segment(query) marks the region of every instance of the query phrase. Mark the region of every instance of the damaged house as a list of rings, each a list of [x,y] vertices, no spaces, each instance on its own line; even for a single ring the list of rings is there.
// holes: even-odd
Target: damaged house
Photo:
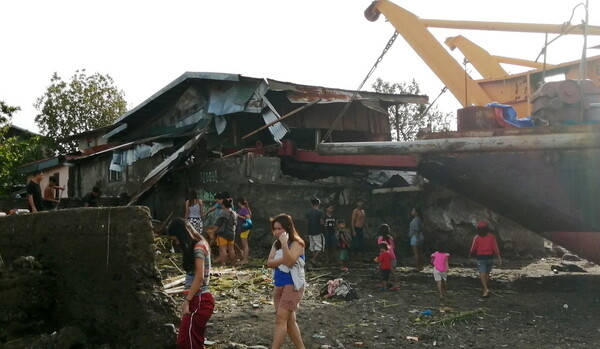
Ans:
[[[190,188],[196,189],[203,199],[210,200],[215,192],[227,190],[235,197],[246,196],[253,204],[255,215],[267,217],[280,211],[293,212],[300,208],[286,207],[285,201],[297,197],[287,192],[293,187],[303,211],[311,196],[315,195],[341,203],[351,203],[350,195],[340,198],[341,193],[357,182],[354,178],[367,178],[370,169],[394,170],[415,169],[415,158],[410,156],[320,156],[314,149],[333,124],[331,139],[338,141],[391,141],[387,108],[392,105],[407,103],[427,103],[427,96],[360,92],[303,85],[231,74],[187,72],[142,103],[119,118],[113,125],[73,136],[78,140],[81,154],[70,158],[68,190],[71,196],[82,196],[96,185],[102,189],[103,195],[128,197],[129,204],[147,205],[155,218],[166,219],[170,214],[183,215],[183,203]],[[331,183],[332,192],[321,192],[324,182],[318,185],[310,183],[332,176],[347,177],[347,183]],[[335,120],[347,105],[347,112],[334,124]],[[296,179],[297,183],[287,183],[286,178]]]

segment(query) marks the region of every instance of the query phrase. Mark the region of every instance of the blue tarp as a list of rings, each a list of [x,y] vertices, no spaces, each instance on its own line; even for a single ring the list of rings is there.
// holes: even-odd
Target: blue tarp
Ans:
[[[523,118],[517,118],[517,114],[513,107],[509,105],[506,105],[494,102],[495,103],[490,103],[486,105],[488,107],[501,108],[503,112],[503,118],[505,122],[519,128],[532,127],[534,126],[533,120],[530,116]]]

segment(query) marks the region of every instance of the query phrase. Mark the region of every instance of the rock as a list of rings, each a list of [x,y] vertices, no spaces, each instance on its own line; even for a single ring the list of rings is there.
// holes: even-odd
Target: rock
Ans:
[[[83,347],[87,342],[87,337],[79,328],[75,327],[65,327],[58,332],[55,332],[50,335],[43,335],[38,338],[33,344],[32,348],[79,348]]]
[[[576,255],[568,253],[567,253],[562,256],[563,261],[564,260],[569,261],[581,261],[581,258]]]
[[[37,270],[42,269],[42,265],[32,256],[21,256],[14,260],[12,264],[12,269],[15,270],[26,270],[28,269],[33,270]]]

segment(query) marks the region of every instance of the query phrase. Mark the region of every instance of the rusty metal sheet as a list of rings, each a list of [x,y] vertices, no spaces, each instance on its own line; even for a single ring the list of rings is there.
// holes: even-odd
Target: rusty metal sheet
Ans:
[[[328,88],[317,86],[310,86],[295,84],[273,80],[268,80],[269,89],[275,91],[283,91],[287,92],[288,99],[293,103],[309,103],[320,98],[322,101],[318,104],[333,103],[344,103],[350,101],[355,91],[349,90]],[[424,104],[428,102],[428,97],[423,95],[401,94],[388,94],[364,91],[361,91],[355,95],[355,99],[361,101],[361,100],[380,101],[384,107],[395,104],[406,103],[413,103]]]

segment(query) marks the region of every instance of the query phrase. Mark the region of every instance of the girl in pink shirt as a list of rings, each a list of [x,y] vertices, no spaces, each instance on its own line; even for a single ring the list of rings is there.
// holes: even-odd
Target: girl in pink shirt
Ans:
[[[438,250],[431,255],[431,263],[433,266],[433,273],[434,279],[437,285],[438,290],[440,299],[443,299],[447,290],[447,275],[449,268],[449,260],[450,254],[443,252],[445,249],[441,243],[438,243]]]
[[[390,280],[393,280],[393,285],[390,289],[396,290],[400,289],[395,271],[397,265],[397,261],[395,253],[395,245],[393,237],[391,235],[391,229],[388,224],[380,224],[379,231],[379,236],[377,240],[377,244],[386,243],[388,246],[388,251],[392,258],[392,263],[391,274]],[[392,283],[389,284],[392,285]]]

